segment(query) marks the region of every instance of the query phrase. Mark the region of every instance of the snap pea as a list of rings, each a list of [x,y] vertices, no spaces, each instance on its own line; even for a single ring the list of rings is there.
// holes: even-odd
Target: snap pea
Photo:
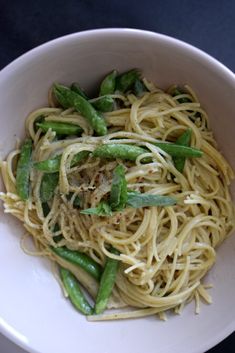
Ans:
[[[54,84],[53,90],[55,95],[57,99],[61,105],[67,108],[69,107],[73,107],[83,115],[88,121],[98,135],[103,135],[107,134],[107,127],[104,119],[94,108],[89,102],[78,94],[74,92],[66,87],[58,84]]]
[[[69,298],[71,302],[75,307],[77,309],[82,313],[86,315],[90,315],[93,313],[93,309],[89,303],[86,299],[81,290],[77,280],[73,274],[68,270],[62,267],[60,269],[60,273],[63,284],[68,294]]]
[[[191,103],[192,101],[191,99],[187,97],[182,97],[184,98],[179,98],[176,100],[180,103]],[[185,93],[178,88],[175,88],[172,92],[171,95],[174,97],[182,94]]]
[[[115,283],[116,277],[118,271],[119,265],[119,261],[115,259],[107,258],[103,273],[102,274],[98,291],[96,299],[95,308],[95,313],[98,314],[102,313],[105,309],[107,305],[109,299],[112,292],[113,287]],[[119,255],[119,253],[116,249],[112,248],[111,251],[114,254]]]
[[[176,144],[185,146],[189,146],[191,138],[192,132],[192,130],[191,129],[188,129],[176,140]],[[176,168],[176,169],[182,173],[184,168],[186,158],[184,157],[173,157],[173,161]]]
[[[111,209],[116,211],[121,210],[126,206],[127,198],[127,185],[125,177],[124,168],[122,165],[118,165],[114,170],[113,175],[112,185],[111,187],[110,198],[109,202],[110,202]]]
[[[42,178],[40,189],[40,195],[41,201],[42,203],[50,201],[54,194],[55,188],[57,187],[59,179],[59,173],[53,173],[49,174],[45,173]]]
[[[17,164],[16,175],[16,189],[19,196],[22,200],[27,200],[29,196],[30,174],[31,165],[32,145],[32,140],[30,139],[26,139],[23,144],[21,148],[20,156]]]
[[[109,112],[113,110],[114,106],[114,101],[112,97],[108,95],[104,95],[106,96],[99,97],[95,99],[93,99],[91,103],[93,107],[99,111],[104,112]]]
[[[81,88],[79,84],[75,82],[73,84],[72,82],[71,89],[71,90],[75,92],[81,96],[85,99],[88,100],[89,98]]]
[[[42,161],[34,163],[34,167],[38,170],[43,171],[47,173],[53,173],[59,171],[60,167],[61,157],[61,155],[56,156],[56,157]],[[74,156],[71,162],[71,166],[74,166],[81,161],[86,158],[87,158],[90,152],[88,151],[82,151],[74,155]]]
[[[71,86],[71,90],[75,92],[88,101],[88,99],[89,101],[94,108],[101,112],[108,112],[113,110],[114,104],[114,100],[110,96],[106,94],[101,97],[97,97],[97,98],[89,100],[90,99],[89,98],[84,92],[81,88],[78,83],[73,83]]]
[[[111,159],[120,158],[120,159],[129,160],[135,161],[137,157],[144,153],[148,152],[147,150],[141,147],[125,144],[107,144],[98,147],[94,150],[93,155],[95,157]]]
[[[200,157],[204,154],[203,153],[201,150],[194,148],[180,145],[175,143],[163,142],[157,142],[153,144],[155,145],[161,149],[166,152],[170,155],[176,157]]]
[[[120,159],[129,160],[135,161],[137,157],[144,153],[149,151],[144,148],[137,146],[125,144],[107,144],[98,147],[95,149],[92,155],[95,157],[111,159],[120,158]],[[174,143],[164,142],[157,142],[153,144],[155,145],[172,156],[181,157],[201,157],[203,153],[202,151],[195,148],[184,146],[179,145]],[[148,163],[152,159],[148,158],[144,158],[143,161]]]
[[[45,121],[45,116],[42,114],[38,116],[35,120],[33,125],[34,127],[34,131],[37,132],[39,128],[37,125],[37,123],[41,123]]]
[[[103,96],[105,95],[112,94],[115,92],[116,82],[117,72],[118,71],[114,70],[106,76],[101,83],[100,88],[99,96]]]
[[[50,121],[45,121],[43,122],[37,122],[36,125],[38,127],[44,132],[46,132],[50,129],[51,129],[57,133],[55,134],[62,135],[82,135],[80,134],[84,131],[83,130],[80,126],[73,124],[60,122]]]
[[[43,214],[45,218],[49,213],[50,212],[50,208],[47,202],[43,202],[42,204]],[[61,235],[55,235],[57,236],[53,236],[53,239],[56,243],[60,241],[61,239],[62,241],[63,236]],[[59,224],[57,222],[54,227],[53,232],[56,232],[60,230]]]
[[[143,93],[147,91],[147,89],[142,80],[138,78],[137,78],[134,83],[134,85],[133,90],[135,95],[139,97],[139,96],[143,95]]]
[[[50,208],[47,202],[43,202],[42,204],[42,208],[44,217],[45,217],[49,214],[50,210]]]
[[[132,88],[136,80],[140,78],[140,74],[139,70],[135,69],[133,69],[119,75],[116,79],[116,90],[124,93],[128,90]]]
[[[66,260],[80,267],[88,273],[94,278],[97,280],[99,280],[101,276],[102,270],[101,266],[97,263],[91,258],[87,255],[81,252],[77,251],[69,250],[68,248],[64,247],[51,247],[51,248],[57,255]]]
[[[74,199],[73,203],[73,207],[78,208],[79,208],[81,204],[81,200],[79,196],[76,196]],[[71,199],[73,195],[73,194],[71,191],[67,196],[67,200],[71,200]]]

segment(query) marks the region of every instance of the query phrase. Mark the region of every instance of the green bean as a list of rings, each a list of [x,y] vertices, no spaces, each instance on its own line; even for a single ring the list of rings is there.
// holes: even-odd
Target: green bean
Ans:
[[[78,251],[70,250],[68,248],[64,247],[54,247],[56,248],[51,247],[51,248],[57,255],[66,260],[80,267],[88,273],[94,278],[98,280],[99,280],[101,276],[102,270],[101,266],[97,263],[91,258],[87,255],[83,253]]]
[[[89,98],[81,88],[78,83],[72,83],[71,88],[71,90],[75,92],[81,96],[85,99],[88,100]]]
[[[126,205],[127,199],[127,183],[125,177],[124,168],[122,165],[118,165],[114,170],[112,183],[110,195],[110,205],[112,210],[118,211],[123,210]]]
[[[94,108],[102,112],[109,112],[113,110],[114,106],[114,101],[112,97],[108,95],[104,95],[106,96],[98,97],[96,98],[90,101],[90,102]]]
[[[191,138],[192,132],[192,130],[191,129],[188,129],[176,140],[176,144],[185,146],[189,146]],[[184,157],[173,157],[173,161],[176,168],[176,169],[182,173],[184,168],[186,158]]]
[[[106,76],[101,83],[100,89],[99,96],[103,96],[105,95],[112,94],[115,92],[116,82],[117,72],[118,71],[114,70]]]
[[[153,144],[155,145],[161,149],[166,152],[170,155],[176,157],[201,157],[203,154],[204,153],[200,150],[195,148],[184,146],[179,145],[174,143],[162,142],[158,142]]]
[[[29,196],[30,174],[31,166],[32,144],[32,140],[28,139],[26,139],[23,144],[21,148],[20,156],[18,162],[16,172],[16,189],[19,196],[22,200],[27,200]]]
[[[38,170],[43,171],[47,173],[53,173],[59,171],[60,167],[61,158],[62,156],[60,155],[56,156],[56,157],[42,161],[34,163],[34,167]],[[82,151],[74,155],[74,156],[71,162],[71,166],[74,166],[84,159],[87,158],[90,153],[89,151]]]
[[[140,74],[139,70],[135,69],[132,69],[116,77],[116,90],[124,93],[128,90],[131,89],[137,79],[140,78]]]
[[[107,127],[104,119],[94,108],[89,102],[78,94],[72,91],[66,87],[58,84],[54,84],[54,93],[57,99],[62,106],[67,107],[73,107],[83,115],[88,121],[98,135],[103,135],[107,134]]]
[[[134,81],[134,85],[133,90],[135,95],[139,97],[139,96],[143,95],[143,93],[147,91],[147,89],[142,80],[138,78],[137,78],[135,82]]]
[[[55,190],[56,186],[57,187],[59,179],[59,173],[53,173],[49,174],[45,173],[42,178],[40,189],[40,194],[41,202],[45,202],[50,201],[54,194]]]
[[[93,313],[93,309],[89,303],[86,299],[81,290],[77,280],[73,274],[68,270],[62,267],[60,269],[60,273],[63,284],[68,294],[69,298],[71,302],[75,307],[77,309],[82,313],[86,315],[90,315]]]
[[[129,160],[135,161],[137,157],[144,153],[148,152],[147,150],[141,147],[137,146],[130,145],[124,144],[107,144],[96,148],[93,153],[94,158],[95,157],[111,159],[120,158],[120,159]]]
[[[43,132],[47,132],[50,128],[51,129],[57,133],[55,134],[62,135],[82,135],[80,134],[84,131],[83,130],[80,126],[73,124],[60,122],[50,121],[43,121],[45,122],[37,123],[36,122],[36,126],[40,128]]]
[[[107,258],[103,273],[102,274],[96,300],[95,307],[95,313],[98,314],[102,313],[105,309],[107,305],[109,299],[112,292],[113,287],[115,283],[116,277],[118,271],[119,265],[119,261],[115,259],[109,258]],[[119,252],[115,249],[110,249],[113,254],[119,255]]]

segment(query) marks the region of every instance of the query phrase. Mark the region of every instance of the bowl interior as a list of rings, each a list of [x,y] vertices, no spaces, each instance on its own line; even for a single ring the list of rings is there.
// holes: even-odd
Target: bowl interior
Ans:
[[[211,306],[202,305],[201,315],[194,315],[193,303],[185,308],[181,316],[170,316],[166,323],[161,322],[155,316],[136,320],[115,322],[89,323],[70,306],[63,297],[59,287],[51,272],[50,264],[44,259],[25,255],[20,248],[19,240],[23,230],[20,224],[11,217],[3,214],[1,209],[0,234],[1,238],[0,257],[0,277],[5,289],[0,292],[0,324],[3,333],[24,347],[36,352],[50,353],[54,351],[61,353],[67,351],[75,353],[79,344],[84,353],[99,352],[129,352],[133,350],[138,353],[144,349],[150,353],[157,352],[200,352],[208,349],[234,330],[235,324],[235,308],[234,304],[235,290],[235,237],[230,237],[219,249],[216,263],[205,281],[214,283],[214,287],[211,291],[213,302]],[[232,73],[209,56],[186,44],[165,36],[143,31],[114,29],[79,33],[64,37],[37,48],[15,61],[0,73],[0,104],[1,108],[0,151],[2,158],[14,148],[16,137],[24,136],[24,120],[28,113],[33,110],[47,104],[47,91],[53,82],[69,83],[77,81],[90,92],[105,74],[115,68],[121,72],[134,67],[141,68],[145,77],[157,83],[160,87],[165,88],[174,83],[189,84],[195,91],[202,105],[208,113],[213,131],[220,148],[235,169],[235,156],[233,152],[235,148],[235,125],[233,120],[235,115],[234,95],[235,79]]]

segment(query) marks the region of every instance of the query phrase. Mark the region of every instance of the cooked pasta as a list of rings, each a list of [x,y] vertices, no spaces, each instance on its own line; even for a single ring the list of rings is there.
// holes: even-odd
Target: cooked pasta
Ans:
[[[88,316],[89,320],[102,320],[132,318],[158,314],[161,319],[165,319],[165,313],[170,309],[180,313],[185,304],[195,299],[197,313],[200,300],[211,303],[211,298],[203,279],[216,260],[216,249],[234,229],[235,222],[234,209],[229,190],[230,183],[234,176],[231,167],[219,151],[210,128],[207,115],[191,88],[187,86],[177,95],[171,95],[172,87],[166,92],[144,79],[145,90],[139,97],[130,90],[124,93],[117,91],[109,95],[115,102],[115,109],[102,114],[107,126],[107,134],[98,137],[94,128],[76,108],[61,108],[50,90],[49,99],[50,106],[35,110],[26,118],[26,134],[32,141],[32,162],[30,162],[30,177],[29,196],[24,201],[19,195],[17,188],[17,163],[21,150],[17,148],[9,154],[5,161],[1,161],[1,171],[6,191],[0,194],[6,213],[10,213],[21,221],[27,232],[22,239],[22,247],[26,250],[26,235],[30,235],[34,241],[36,255],[45,256],[71,272],[95,301],[99,285],[98,281],[80,267],[58,255],[53,249],[64,248],[86,254],[103,269],[107,258],[118,260],[119,265],[112,294],[109,298],[107,308],[119,310]],[[102,202],[109,201],[115,170],[120,164],[124,170],[128,193],[166,196],[175,200],[174,204],[136,207],[125,204],[121,209],[111,210],[105,214],[80,212],[89,209],[96,210]],[[174,144],[181,135],[190,129],[191,135],[189,147],[203,153],[199,158],[173,157],[159,146],[157,142]],[[140,146],[144,151],[133,160],[123,158],[96,157],[95,151],[102,146],[112,145]],[[37,122],[43,119],[44,122],[51,122],[71,124],[82,129],[81,135],[61,136],[50,127],[45,132]],[[36,163],[57,157],[59,165],[58,172],[47,173],[34,167]],[[52,180],[57,175],[56,182],[49,199],[42,200],[42,184],[45,174]],[[182,172],[177,169],[176,158],[185,158]],[[77,155],[85,151],[84,158],[77,163],[73,162]],[[73,206],[77,197],[80,205]],[[45,213],[45,203],[48,209]],[[110,250],[116,248],[115,253]]]

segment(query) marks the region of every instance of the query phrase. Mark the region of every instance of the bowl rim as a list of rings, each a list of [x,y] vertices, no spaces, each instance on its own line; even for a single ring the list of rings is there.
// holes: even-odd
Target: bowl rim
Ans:
[[[177,38],[161,33],[148,30],[144,30],[135,28],[127,28],[110,27],[106,28],[102,28],[85,30],[83,31],[70,33],[45,42],[37,46],[22,54],[9,63],[0,70],[0,79],[3,74],[7,74],[15,65],[19,65],[23,64],[25,60],[27,61],[31,60],[36,52],[42,52],[47,51],[48,48],[52,46],[56,46],[69,39],[73,39],[77,37],[86,37],[97,35],[107,35],[111,34],[115,35],[126,34],[134,36],[137,35],[142,35],[149,38],[154,37],[166,41],[170,44],[174,44],[180,47],[192,52],[199,57],[200,56],[203,60],[208,61],[219,69],[229,78],[235,81],[235,73],[225,65],[211,55],[191,44],[187,42]]]
[[[108,27],[104,28],[91,29],[78,32],[75,32],[61,36],[43,43],[33,48],[16,58],[0,70],[0,80],[12,74],[12,71],[26,64],[34,59],[35,55],[40,55],[55,47],[59,46],[69,40],[93,37],[94,35],[103,37],[111,35],[135,37],[139,36],[158,39],[166,42],[170,45],[174,45],[182,49],[192,53],[203,61],[209,63],[217,70],[219,70],[231,84],[235,86],[235,73],[216,58],[193,45],[184,41],[162,33],[134,28]],[[30,343],[25,343],[15,329],[10,326],[4,319],[0,317],[0,333],[2,334],[21,348],[33,353],[43,353],[30,346]],[[229,323],[216,337],[210,337],[207,341],[200,344],[200,346],[194,347],[193,353],[199,353],[207,350],[213,347],[223,340],[235,331],[235,318],[234,321]]]

